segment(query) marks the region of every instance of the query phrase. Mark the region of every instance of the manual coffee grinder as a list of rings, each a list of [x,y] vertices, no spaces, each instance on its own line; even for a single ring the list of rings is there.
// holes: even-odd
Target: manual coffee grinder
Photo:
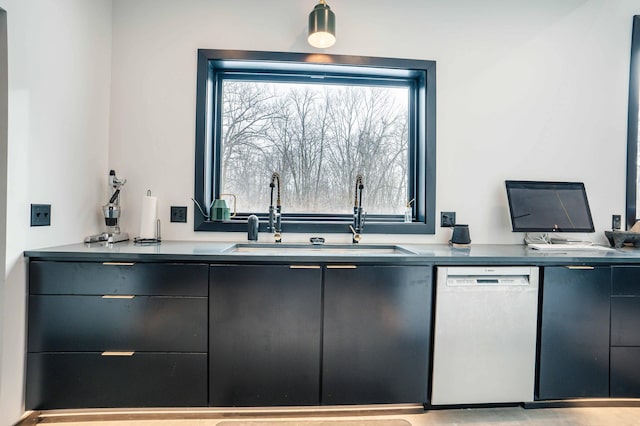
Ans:
[[[105,242],[114,243],[129,240],[128,234],[121,232],[119,225],[119,218],[121,213],[120,200],[120,191],[122,186],[126,183],[126,179],[118,179],[114,170],[110,170],[108,181],[111,192],[109,202],[101,207],[105,218],[106,231],[100,234],[90,236],[85,238],[85,243],[98,242]]]

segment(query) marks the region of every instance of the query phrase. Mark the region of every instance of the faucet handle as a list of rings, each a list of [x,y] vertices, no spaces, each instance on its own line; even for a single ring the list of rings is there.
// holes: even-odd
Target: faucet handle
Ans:
[[[360,241],[361,237],[361,235],[356,231],[352,225],[349,225],[349,227],[351,231],[353,234],[352,239],[352,243],[357,243]]]

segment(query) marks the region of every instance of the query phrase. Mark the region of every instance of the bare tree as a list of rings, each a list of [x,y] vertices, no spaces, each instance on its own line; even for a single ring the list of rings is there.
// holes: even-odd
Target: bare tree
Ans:
[[[224,191],[235,191],[245,199],[241,204],[247,211],[266,210],[269,178],[274,170],[282,176],[284,212],[350,213],[353,201],[353,183],[358,172],[365,176],[365,209],[372,213],[401,214],[407,200],[408,134],[408,120],[407,105],[398,105],[395,93],[386,88],[297,84],[263,84],[238,82],[225,93],[223,160]]]
[[[221,173],[223,185],[222,192],[227,192],[244,195],[240,199],[240,208],[250,208],[248,201],[260,198],[259,184],[262,176],[255,175],[255,167],[262,167],[262,154],[266,147],[264,141],[264,135],[267,131],[274,114],[271,104],[275,98],[274,94],[256,83],[239,81],[226,81],[223,88],[223,124],[221,151]]]

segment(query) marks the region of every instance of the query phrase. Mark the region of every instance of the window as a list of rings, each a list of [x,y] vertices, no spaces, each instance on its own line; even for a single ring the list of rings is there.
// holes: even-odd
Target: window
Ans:
[[[640,174],[638,169],[640,166],[639,150],[640,140],[639,123],[640,87],[640,16],[634,16],[633,23],[630,73],[629,96],[628,121],[627,160],[627,183],[626,206],[626,217],[627,229],[634,225],[637,213],[640,209],[640,196],[639,192],[640,188]]]
[[[276,171],[280,176],[283,232],[347,232],[352,221],[356,174],[363,175],[362,205],[366,212],[365,233],[435,233],[435,62],[361,57],[213,50],[200,50],[198,60],[195,199],[200,207],[195,210],[194,229],[209,231],[246,231],[246,218],[252,213],[261,217],[261,231],[266,230],[266,216],[271,200],[270,176]],[[237,216],[226,222],[211,221],[208,207],[217,198],[225,198],[232,193],[237,200]],[[412,211],[412,223],[403,222],[407,203]]]

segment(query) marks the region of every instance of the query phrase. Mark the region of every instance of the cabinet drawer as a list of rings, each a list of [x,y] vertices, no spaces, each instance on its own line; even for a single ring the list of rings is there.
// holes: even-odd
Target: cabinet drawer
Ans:
[[[640,397],[640,347],[611,347],[611,370],[610,383],[611,389],[611,397]]]
[[[96,351],[121,350],[175,352],[207,352],[207,298],[162,297],[138,296],[131,299],[109,298],[105,299],[99,296],[31,295],[29,301],[28,352],[65,351]]]
[[[611,346],[640,346],[640,297],[611,297]]]
[[[626,267],[612,267],[612,277],[613,281],[612,290],[612,295],[636,295],[640,296],[640,267],[624,266]]]
[[[207,354],[136,353],[131,356],[103,356],[99,353],[43,353],[41,354],[28,354],[27,361],[26,408],[30,410],[74,408],[207,406]]]
[[[31,261],[29,272],[30,294],[81,294],[92,295],[115,294],[153,295],[198,296],[208,296],[208,266],[203,264],[124,263],[67,262]]]

